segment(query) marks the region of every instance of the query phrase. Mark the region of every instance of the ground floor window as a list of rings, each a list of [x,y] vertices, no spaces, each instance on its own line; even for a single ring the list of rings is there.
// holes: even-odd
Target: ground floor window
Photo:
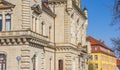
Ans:
[[[59,60],[59,70],[63,70],[63,60]]]
[[[6,70],[6,55],[2,54],[0,54],[0,70]]]
[[[98,69],[98,64],[95,64],[95,69]]]

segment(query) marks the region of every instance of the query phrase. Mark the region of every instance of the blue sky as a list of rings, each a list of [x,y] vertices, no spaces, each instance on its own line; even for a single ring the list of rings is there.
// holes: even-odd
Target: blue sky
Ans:
[[[100,40],[100,39],[104,40],[105,44],[109,47],[112,47],[112,44],[110,40],[111,38],[119,36],[118,34],[119,34],[117,27],[118,26],[112,26],[110,25],[112,21],[113,16],[112,18],[113,9],[112,11],[113,5],[115,0],[81,0],[82,2],[82,7],[86,7],[88,10],[88,15],[89,13],[88,18],[89,22],[88,23],[88,30],[87,28],[88,35],[92,36],[97,39]]]

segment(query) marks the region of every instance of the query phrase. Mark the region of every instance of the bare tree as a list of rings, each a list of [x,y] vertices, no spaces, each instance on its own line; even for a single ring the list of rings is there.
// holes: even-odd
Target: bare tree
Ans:
[[[115,3],[113,9],[113,23],[111,24],[120,24],[120,0],[115,0]],[[120,27],[120,26],[119,25],[119,27]]]
[[[112,24],[114,25],[118,25],[119,30],[120,28],[120,0],[115,0],[115,2],[113,10],[113,20]],[[112,42],[114,46],[113,49],[114,50],[116,55],[119,60],[120,58],[120,37],[115,38],[111,39]]]
[[[118,37],[119,38],[115,38],[111,39],[114,46],[113,49],[114,50],[116,55],[119,60],[120,58],[120,38]]]

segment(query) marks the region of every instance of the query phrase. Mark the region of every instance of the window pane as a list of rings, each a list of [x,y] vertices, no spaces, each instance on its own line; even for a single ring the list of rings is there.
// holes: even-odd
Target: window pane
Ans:
[[[4,17],[7,19],[11,19],[11,15],[9,14],[8,14]]]
[[[2,15],[0,15],[0,20],[2,20]]]
[[[11,20],[6,20],[6,31],[10,31],[11,29]]]
[[[98,60],[98,56],[97,55],[93,56],[96,58],[93,59]]]
[[[2,31],[2,15],[0,15],[0,31]]]
[[[11,29],[11,16],[12,15],[8,14],[4,17],[6,17],[6,31],[10,31]]]

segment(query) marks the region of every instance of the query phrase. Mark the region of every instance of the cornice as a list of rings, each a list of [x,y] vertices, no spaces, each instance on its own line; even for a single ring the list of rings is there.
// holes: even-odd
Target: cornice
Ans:
[[[48,0],[49,3],[55,3],[53,4],[58,3],[63,3],[68,1],[66,0]]]
[[[73,0],[72,1],[73,8],[74,6],[75,8],[79,13],[80,14],[86,19],[87,19],[87,18],[84,13],[76,4]],[[67,3],[67,0],[48,0],[49,4],[54,4],[57,5],[55,4]]]
[[[70,49],[77,51],[85,52],[86,54],[86,49],[82,48],[76,48],[72,46],[66,46],[62,45],[64,46],[56,46],[55,48],[59,50],[62,49],[62,50],[67,49],[72,50]]]
[[[12,45],[19,45],[28,44],[29,45],[31,43],[35,45],[39,45],[46,46],[49,44],[49,40],[48,42],[47,37],[44,36],[36,33],[32,31],[28,30],[23,30],[19,31],[5,31],[7,32],[3,31],[5,32],[0,32],[0,45],[4,46],[7,45],[5,46]]]

